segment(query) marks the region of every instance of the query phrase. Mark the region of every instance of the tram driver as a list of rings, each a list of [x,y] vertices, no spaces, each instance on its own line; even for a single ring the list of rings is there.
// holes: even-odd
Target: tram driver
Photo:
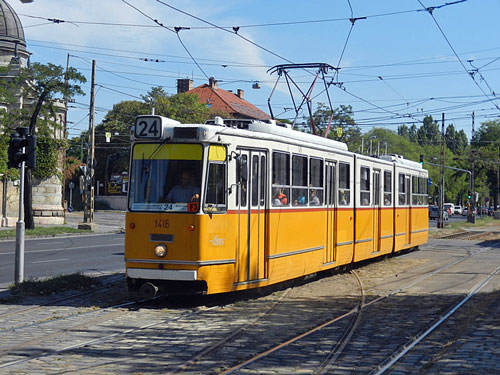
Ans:
[[[184,203],[195,202],[199,201],[200,193],[200,188],[195,186],[191,184],[191,177],[190,172],[184,171],[181,176],[181,184],[174,186],[169,192],[166,197],[166,202],[179,203]]]

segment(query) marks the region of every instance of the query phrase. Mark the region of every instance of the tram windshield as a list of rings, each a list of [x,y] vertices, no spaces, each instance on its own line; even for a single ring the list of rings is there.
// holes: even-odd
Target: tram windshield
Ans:
[[[202,146],[198,144],[136,144],[133,148],[130,178],[129,207],[130,211],[181,212],[199,212],[201,178],[202,154]]]

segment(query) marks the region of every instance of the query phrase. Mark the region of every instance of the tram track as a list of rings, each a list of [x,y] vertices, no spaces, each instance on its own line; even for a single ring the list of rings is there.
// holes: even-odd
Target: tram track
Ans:
[[[74,293],[75,292],[69,292],[67,296],[59,297],[56,295],[48,296],[44,302],[38,303],[34,306],[10,310],[0,311],[0,322],[4,322],[5,319],[13,316],[18,316],[22,314],[29,313],[31,314],[37,310],[43,309],[49,306],[62,306],[64,302],[73,301],[73,304],[78,304],[78,298],[83,297],[87,298],[88,295],[93,294],[97,294],[104,291],[105,293],[109,294],[108,290],[113,287],[122,285],[123,281],[123,275],[112,275],[109,281],[103,283],[98,287],[94,287],[90,289]],[[6,299],[7,303],[10,299]]]
[[[198,310],[176,308],[167,310],[163,308],[156,313],[154,309],[146,309],[145,313],[150,316],[149,323],[110,332],[103,326],[92,338],[68,341],[65,345],[54,346],[50,349],[42,352],[28,354],[18,353],[24,356],[0,365],[0,369],[14,369],[22,363],[53,356],[43,361],[54,364],[54,360],[60,361],[65,354],[63,362],[90,352],[103,350],[103,348],[116,348],[122,355],[107,358],[103,357],[86,366],[67,369],[63,372],[83,373],[87,371],[120,372],[129,365],[131,358],[143,358],[140,356],[156,353],[153,343],[159,344],[158,337],[162,337],[161,342],[168,344],[175,356],[157,354],[154,358],[158,365],[165,364],[168,373],[211,373],[215,372],[230,373],[227,369],[244,353],[251,347],[250,351],[265,352],[259,349],[266,347],[264,358],[289,346],[301,339],[333,326],[334,339],[326,340],[332,343],[328,352],[316,364],[315,373],[329,373],[347,350],[358,329],[361,318],[361,312],[383,300],[382,298],[400,293],[426,279],[488,249],[487,248],[472,252],[425,273],[414,275],[406,284],[370,301],[362,300],[365,288],[360,284],[357,306],[354,300],[338,309],[331,309],[337,302],[326,307],[321,316],[312,317],[299,312],[299,316],[307,316],[311,323],[305,322],[304,326],[319,320],[323,322],[307,332],[291,329],[290,321],[296,312],[290,301],[290,288],[267,301],[241,300]],[[195,326],[202,327],[204,340],[181,351],[175,348],[198,340]],[[133,348],[151,342],[151,350],[138,351]],[[65,333],[70,333],[85,328],[85,322],[70,329]],[[277,319],[281,319],[288,329],[275,331],[279,324]],[[122,316],[118,313],[112,320],[130,320],[130,316]],[[216,369],[207,370],[207,363],[221,363]],[[337,313],[329,320],[325,319],[327,311]],[[181,331],[183,336],[181,341],[174,339]],[[290,334],[298,331],[291,340]],[[272,342],[279,344],[270,348]],[[308,304],[307,300],[303,300],[302,304]],[[159,303],[164,308],[164,301]]]
[[[81,341],[55,349],[50,349],[42,350],[40,353],[4,363],[0,363],[0,370],[33,360],[39,359],[47,356],[59,354],[90,345],[106,341],[113,338],[121,336],[126,336],[132,333],[154,327],[154,326],[181,319],[197,313],[196,311],[188,310],[190,311],[176,311],[176,314],[170,319],[164,319],[136,327],[117,331],[113,333],[103,335],[99,337]],[[109,312],[109,315],[82,322],[78,322],[77,324],[55,332],[51,329],[49,334],[37,339],[30,338],[24,343],[7,347],[0,350],[0,353],[7,353],[24,348],[26,343],[32,346],[45,340],[56,337],[64,333],[72,333],[82,328],[86,328],[89,324],[98,324],[101,322],[116,320],[119,315],[125,315],[127,311],[113,309],[123,308],[127,306],[138,305],[142,303],[149,303],[160,298],[152,300],[145,300],[129,302],[100,309],[93,312],[100,313],[104,313]],[[90,311],[88,314],[94,313]]]
[[[443,266],[421,275],[414,280],[384,295],[378,297],[362,305],[360,309],[355,308],[345,314],[337,316],[322,324],[308,331],[294,337],[250,358],[243,362],[221,372],[222,375],[233,374],[246,367],[259,361],[265,361],[270,355],[288,347],[292,344],[298,342],[306,337],[321,331],[348,318],[357,323],[348,324],[342,335],[337,336],[341,338],[331,340],[333,348],[324,358],[318,367],[312,371],[315,374],[321,374],[328,373],[344,349],[349,343],[359,325],[359,320],[362,312],[366,310],[370,307],[407,290],[430,277],[442,272],[468,259],[473,256],[488,250],[489,249],[483,249],[474,252],[448,263]],[[338,355],[335,354],[337,347],[343,349],[338,351]],[[500,268],[496,270],[497,274]]]
[[[345,348],[350,341],[356,330],[359,325],[361,319],[362,309],[365,304],[366,299],[366,295],[363,283],[361,279],[357,273],[353,270],[351,272],[355,277],[359,285],[361,297],[358,305],[355,316],[352,317],[351,323],[347,326],[345,331],[341,338],[335,345],[325,359],[315,371],[314,374],[326,374],[329,368],[337,359],[342,353]]]
[[[417,335],[405,344],[397,351],[390,356],[373,371],[370,375],[381,375],[387,372],[398,361],[424,339],[438,328],[443,323],[448,320],[451,316],[484,287],[496,276],[500,273],[500,267],[499,265],[494,271],[490,272],[488,276],[475,285],[467,294],[464,298],[454,305],[450,307],[446,313],[438,318],[435,322],[423,332]]]
[[[471,240],[471,241],[489,237],[493,235],[498,235],[499,233],[498,232],[486,231],[461,231],[461,232],[449,234],[442,236],[439,237],[439,239],[454,239],[467,240]]]

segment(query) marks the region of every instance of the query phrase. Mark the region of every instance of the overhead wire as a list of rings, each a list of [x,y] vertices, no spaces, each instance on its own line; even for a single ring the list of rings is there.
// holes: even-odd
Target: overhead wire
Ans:
[[[450,3],[448,3],[442,6],[434,7],[425,7],[421,0],[417,0],[420,5],[428,12],[445,40],[459,62],[460,64],[466,72],[469,77],[471,77],[476,86],[481,90],[486,97],[488,97],[498,110],[500,111],[500,107],[496,104],[478,83],[471,74],[461,59],[453,46],[436,19],[433,14],[434,10],[445,6],[450,5],[461,3],[468,0],[460,0]]]
[[[372,102],[363,99],[363,98],[353,95],[353,96],[366,103],[378,109],[381,109],[382,107],[374,105]],[[399,113],[395,112],[388,111],[388,113],[393,113],[393,114],[401,116]],[[345,45],[347,44],[344,44],[344,48],[340,59],[338,60],[340,61],[345,50]],[[168,6],[170,6],[161,1],[158,1],[158,2]],[[344,91],[351,95],[351,93],[346,91],[344,87],[343,90]],[[461,1],[454,2],[453,4],[465,1],[465,0]],[[452,3],[448,3],[444,5],[443,6],[451,5]],[[485,65],[488,65],[494,62],[496,59],[495,60],[490,62],[487,64]],[[346,41],[347,42],[349,38],[350,34],[350,32]],[[143,82],[139,82],[143,84],[149,84],[144,82]],[[351,28],[350,31],[352,30],[353,24],[351,24]],[[182,41],[183,40],[180,40],[181,44],[183,44]],[[399,96],[403,99],[404,99],[400,94]],[[229,30],[225,30],[229,32],[231,31]],[[237,31],[233,32],[237,34]],[[193,59],[193,56],[191,56],[191,59]],[[120,77],[126,79],[128,79],[124,77]],[[400,79],[398,78],[392,78],[395,79]],[[454,50],[453,52],[456,54],[456,53]],[[436,7],[434,8],[438,8],[440,7]],[[222,27],[218,27],[216,28],[220,28]],[[178,31],[176,34],[178,35]],[[338,65],[340,66],[340,62]],[[480,68],[484,68],[484,66]],[[214,28],[216,26],[215,24]],[[388,84],[385,82],[384,82],[384,83]],[[495,106],[498,108],[496,105]]]
[[[223,31],[228,32],[235,35],[239,37],[258,48],[263,50],[269,53],[274,56],[279,58],[289,63],[294,63],[294,62],[272,51],[265,47],[258,44],[238,33],[240,27],[233,27],[233,31],[226,29],[208,21],[175,7],[165,2],[160,0],[155,0],[159,3],[167,7],[185,15],[195,19],[203,23],[205,23]],[[121,0],[124,1],[126,0]]]

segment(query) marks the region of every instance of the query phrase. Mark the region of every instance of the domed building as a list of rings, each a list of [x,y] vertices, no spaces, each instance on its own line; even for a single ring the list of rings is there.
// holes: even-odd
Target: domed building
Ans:
[[[26,43],[23,28],[18,16],[10,5],[5,0],[0,0],[0,66],[6,66],[12,63],[16,63],[22,66],[26,66],[29,55],[28,51],[26,49]]]
[[[18,73],[20,69],[28,66],[30,54],[27,50],[23,27],[18,16],[12,7],[4,0],[0,0],[0,67],[10,67],[9,71],[0,75],[0,79],[6,80],[12,79]],[[42,181],[33,177],[32,196],[32,204],[35,224],[64,224],[64,210],[62,204],[62,185],[59,177],[54,176]],[[18,209],[19,189],[17,181],[12,182],[2,176],[0,184],[1,207],[2,211],[1,226],[15,226],[18,219]],[[15,109],[24,109],[29,111],[33,106],[33,101],[23,98],[20,93],[15,95],[18,99],[12,104],[0,103],[0,108],[8,112]],[[63,130],[65,108],[62,102],[54,120]],[[63,138],[63,132],[59,129],[54,129],[54,138]],[[62,158],[60,158],[60,171],[63,167]]]

